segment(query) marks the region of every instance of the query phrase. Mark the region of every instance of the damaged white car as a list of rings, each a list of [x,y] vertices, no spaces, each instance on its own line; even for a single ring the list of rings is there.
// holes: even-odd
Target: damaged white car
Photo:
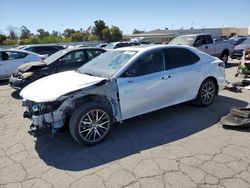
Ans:
[[[220,60],[191,47],[174,45],[157,45],[155,46],[122,48],[107,52],[101,55],[84,65],[76,71],[69,71],[56,74],[46,77],[34,82],[23,89],[20,94],[23,98],[23,105],[27,106],[27,110],[23,116],[31,119],[33,126],[38,128],[49,127],[55,130],[69,125],[70,133],[77,142],[91,145],[96,144],[104,140],[110,132],[112,126],[114,122],[121,122],[126,119],[169,106],[187,101],[192,101],[201,106],[206,106],[212,103],[219,90],[223,89],[225,85],[225,76],[224,63]]]

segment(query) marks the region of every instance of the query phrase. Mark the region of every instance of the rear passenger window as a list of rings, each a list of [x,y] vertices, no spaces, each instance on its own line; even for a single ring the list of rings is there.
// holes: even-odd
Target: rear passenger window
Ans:
[[[27,53],[17,52],[11,51],[7,51],[6,54],[7,54],[6,57],[8,57],[7,60],[11,60],[25,58],[28,54]]]
[[[195,54],[189,50],[188,49],[180,48],[168,48],[164,50],[165,62],[166,66],[165,64],[166,69],[171,69],[185,66],[194,64],[200,60],[200,58]]]

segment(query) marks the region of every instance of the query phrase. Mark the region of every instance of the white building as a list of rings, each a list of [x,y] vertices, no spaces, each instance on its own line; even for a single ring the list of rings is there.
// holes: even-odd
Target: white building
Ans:
[[[123,37],[125,40],[129,40],[129,39],[142,37],[144,41],[148,41],[152,43],[162,43],[166,42],[167,43],[173,38],[177,36],[190,34],[205,33],[210,33],[215,38],[227,37],[234,34],[234,35],[243,36],[250,35],[250,25],[249,28],[237,28],[233,27],[229,28],[211,28],[193,29],[189,29],[169,30],[167,29],[163,30],[159,29],[139,34],[124,35]]]

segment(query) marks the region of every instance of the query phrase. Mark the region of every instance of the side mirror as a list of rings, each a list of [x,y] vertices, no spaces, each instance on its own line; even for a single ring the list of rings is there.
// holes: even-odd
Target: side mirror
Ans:
[[[135,73],[136,73],[134,69],[129,69],[131,70],[127,70],[124,75],[124,77],[134,77]]]

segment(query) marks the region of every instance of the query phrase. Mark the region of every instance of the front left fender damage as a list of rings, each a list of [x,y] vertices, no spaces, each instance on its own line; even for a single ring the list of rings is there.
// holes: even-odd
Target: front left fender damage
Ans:
[[[31,107],[37,103],[30,102],[26,102],[25,106],[28,108],[28,112],[25,112],[25,116],[30,118],[32,120],[32,124],[37,128],[52,127],[52,129],[56,129],[61,128],[65,124],[67,119],[69,119],[73,111],[79,106],[84,104],[80,104],[81,101],[88,102],[84,99],[93,100],[99,102],[106,102],[111,106],[114,118],[114,121],[119,122],[123,121],[122,120],[121,110],[120,106],[118,89],[117,84],[115,80],[104,80],[99,83],[77,91],[69,93],[59,98],[63,98],[60,106],[56,108],[50,106],[51,109],[47,113],[47,109],[43,109],[46,113],[41,112],[43,111],[33,112]],[[41,106],[47,106],[42,103]]]

